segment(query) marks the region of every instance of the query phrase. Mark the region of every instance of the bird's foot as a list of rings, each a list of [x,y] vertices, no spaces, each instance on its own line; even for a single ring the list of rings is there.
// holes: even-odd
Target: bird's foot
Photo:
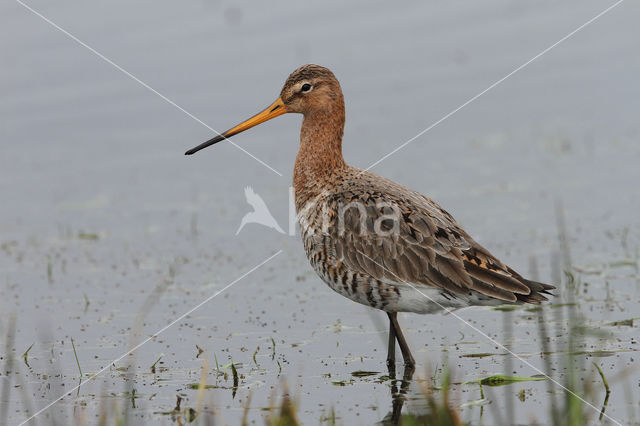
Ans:
[[[390,378],[393,379],[395,378],[396,370],[395,360],[387,359],[387,366]]]
[[[415,361],[413,360],[409,360],[411,361],[405,361],[404,368],[405,374],[405,376],[408,372],[411,376],[415,370]]]

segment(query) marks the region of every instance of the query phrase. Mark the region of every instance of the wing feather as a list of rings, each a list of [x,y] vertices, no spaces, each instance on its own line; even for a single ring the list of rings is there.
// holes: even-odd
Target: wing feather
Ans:
[[[352,203],[357,203],[365,208],[350,208],[343,212],[341,235],[331,226],[329,232],[340,239],[341,248],[336,250],[347,267],[379,279],[441,288],[455,294],[465,294],[472,290],[490,297],[510,302],[522,301],[536,303],[546,299],[542,293],[547,294],[554,286],[526,280],[499,260],[462,230],[453,217],[432,200],[393,182],[367,172],[361,172],[367,179],[359,183],[360,187],[354,188],[354,180],[348,181],[349,189],[335,194],[334,203],[344,202],[345,197]],[[394,220],[398,220],[398,228],[387,235],[375,231],[376,223],[389,217],[389,211],[402,212]],[[367,217],[361,220],[360,214],[365,212]]]

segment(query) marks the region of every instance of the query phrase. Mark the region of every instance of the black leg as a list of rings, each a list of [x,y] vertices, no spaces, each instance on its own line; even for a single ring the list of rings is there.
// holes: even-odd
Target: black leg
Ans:
[[[395,361],[396,335],[394,326],[390,316],[390,318],[388,348],[387,364],[389,371],[395,373]],[[392,315],[388,313],[389,316]]]
[[[411,353],[407,343],[404,337],[397,320],[397,313],[388,313],[389,318],[397,340],[401,350],[405,364],[405,368],[414,369],[415,367],[415,361]]]

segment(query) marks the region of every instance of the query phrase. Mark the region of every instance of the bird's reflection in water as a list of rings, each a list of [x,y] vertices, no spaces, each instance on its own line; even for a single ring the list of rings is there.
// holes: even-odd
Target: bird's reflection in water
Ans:
[[[402,379],[397,379],[394,366],[390,366],[389,371],[389,376],[391,383],[391,394],[392,406],[391,410],[384,418],[381,422],[382,425],[397,425],[401,424],[402,411],[415,370],[414,366],[405,366]]]
[[[406,366],[401,379],[397,379],[393,368],[389,368],[389,375],[391,383],[391,411],[381,420],[380,424],[385,425],[395,425],[407,424],[420,425],[436,425],[459,426],[463,425],[458,412],[450,406],[447,391],[448,393],[449,380],[447,376],[443,383],[443,392],[439,397],[434,395],[433,388],[429,389],[423,389],[418,393],[419,397],[411,397],[411,394],[416,395],[410,388],[413,382],[414,368]],[[402,413],[406,401],[412,400],[411,409],[411,413]],[[415,403],[422,400],[422,404]]]

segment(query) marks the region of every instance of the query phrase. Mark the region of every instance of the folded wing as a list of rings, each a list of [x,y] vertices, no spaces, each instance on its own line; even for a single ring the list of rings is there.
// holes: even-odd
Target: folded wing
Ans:
[[[431,200],[390,181],[376,176],[366,188],[350,192],[355,197],[340,213],[339,223],[329,230],[339,242],[336,246],[336,255],[347,267],[385,281],[410,283],[419,286],[439,287],[453,294],[465,294],[476,291],[490,297],[508,302],[538,303],[547,299],[544,294],[555,287],[525,279],[494,256],[462,230],[452,216]],[[389,194],[404,194],[402,199]]]

